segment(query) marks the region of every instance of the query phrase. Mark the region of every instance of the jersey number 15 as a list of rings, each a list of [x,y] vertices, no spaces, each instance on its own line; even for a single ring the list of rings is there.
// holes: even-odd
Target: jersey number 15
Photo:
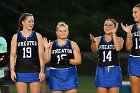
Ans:
[[[59,64],[61,59],[62,59],[66,56],[68,55],[64,54],[59,54],[61,55],[57,55],[58,60],[57,63],[58,64]]]

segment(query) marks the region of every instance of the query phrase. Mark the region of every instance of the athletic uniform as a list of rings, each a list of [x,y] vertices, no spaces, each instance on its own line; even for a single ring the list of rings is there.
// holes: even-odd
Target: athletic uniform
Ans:
[[[16,81],[19,82],[37,82],[41,81],[39,79],[40,65],[38,51],[38,42],[37,38],[36,33],[35,31],[32,31],[31,35],[28,37],[27,38],[23,36],[21,32],[20,31],[17,35],[17,55],[15,68],[16,76]]]
[[[131,76],[140,76],[140,27],[139,29],[137,24],[137,23],[133,25],[131,33],[132,33],[132,38],[133,46],[130,52],[130,55],[128,59],[128,74]]]
[[[120,65],[119,67],[118,53],[115,49],[114,47],[114,43],[112,38],[108,43],[105,39],[105,36],[102,36],[100,40],[100,42],[98,46],[99,51],[98,52],[98,65],[96,70],[96,74],[95,83],[96,87],[103,87],[107,88],[116,87],[120,87],[122,83],[121,70]]]
[[[49,62],[46,66],[45,64],[45,74],[46,84],[49,85],[50,73],[50,64]]]
[[[51,59],[50,76],[50,90],[54,91],[57,90],[61,91],[61,90],[63,91],[64,90],[77,89],[78,85],[77,75],[77,71],[75,66],[68,63],[65,64],[61,63],[61,59],[70,58],[68,59],[73,59],[74,57],[72,48],[71,43],[71,41],[70,40],[66,40],[66,41],[65,45],[61,46],[58,45],[58,41],[56,40],[55,40],[52,45]]]

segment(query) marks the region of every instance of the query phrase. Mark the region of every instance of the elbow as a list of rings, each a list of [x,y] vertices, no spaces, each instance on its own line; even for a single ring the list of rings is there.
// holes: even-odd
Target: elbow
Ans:
[[[117,52],[120,52],[122,48],[121,45],[120,46],[116,46],[114,47]]]
[[[44,64],[46,64],[50,62],[50,59],[44,59]]]
[[[91,49],[94,54],[98,51],[91,48]]]
[[[98,51],[97,46],[95,49],[92,45],[91,48],[91,50],[94,54],[97,53],[97,49]]]
[[[79,60],[77,60],[76,65],[80,65],[81,63],[81,59]]]
[[[74,60],[69,62],[69,64],[76,65],[80,65],[81,63],[81,59],[79,60],[75,60],[74,62]]]
[[[96,50],[92,50],[93,53],[95,54],[97,51]]]
[[[81,63],[81,61],[80,61],[75,65],[80,65]]]
[[[122,51],[121,50],[121,48],[116,48],[115,50],[118,52]]]
[[[126,47],[126,50],[129,51],[130,51],[132,47]]]
[[[132,46],[126,45],[126,50],[129,51],[132,49]]]
[[[133,45],[132,41],[131,43],[127,43],[126,41],[126,50],[129,51],[132,49]]]

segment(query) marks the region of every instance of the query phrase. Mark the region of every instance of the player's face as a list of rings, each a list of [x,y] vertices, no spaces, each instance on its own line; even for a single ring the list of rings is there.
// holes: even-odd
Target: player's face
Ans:
[[[112,34],[112,28],[113,30],[115,26],[113,22],[109,20],[108,20],[104,22],[104,28],[105,34]]]
[[[23,22],[22,20],[23,28],[26,28],[28,30],[32,30],[34,25],[34,17],[32,16],[27,16],[25,20]]]
[[[61,39],[67,39],[69,33],[68,29],[64,26],[60,26],[60,28],[59,26],[56,32],[58,38]]]
[[[140,8],[138,7],[134,7],[132,13],[133,11],[133,17],[135,22],[140,22]]]

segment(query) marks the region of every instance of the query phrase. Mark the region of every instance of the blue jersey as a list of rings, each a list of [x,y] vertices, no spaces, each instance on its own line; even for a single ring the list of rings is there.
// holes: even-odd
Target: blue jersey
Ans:
[[[102,36],[100,40],[100,42],[98,46],[98,66],[108,66],[115,65],[119,65],[118,54],[119,53],[115,50],[114,45],[113,39],[111,39],[108,43],[105,39],[105,36]]]
[[[68,63],[64,65],[61,65],[60,62],[61,59],[66,58],[73,59],[74,57],[72,48],[71,43],[71,41],[67,39],[65,44],[62,46],[59,45],[57,40],[54,41],[52,45],[51,58],[51,64],[50,62],[51,67],[58,68],[65,68],[73,66],[75,66]]]
[[[15,68],[16,72],[28,73],[35,72],[40,72],[40,65],[38,51],[38,42],[36,34],[37,33],[33,31],[29,37],[25,38],[20,31],[17,35],[17,55],[16,64]]]
[[[138,28],[138,27],[137,23],[133,25],[131,33],[132,33],[132,37],[133,47],[132,47],[130,55],[135,56],[140,56],[140,28]]]

